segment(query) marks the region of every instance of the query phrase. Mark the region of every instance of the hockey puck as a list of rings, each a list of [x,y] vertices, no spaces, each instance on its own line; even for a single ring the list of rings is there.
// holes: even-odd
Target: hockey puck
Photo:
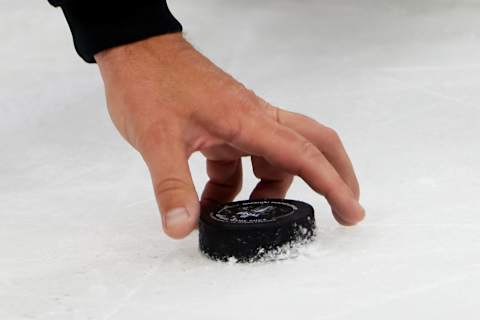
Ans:
[[[306,242],[314,238],[315,230],[314,208],[305,202],[287,199],[259,199],[230,202],[202,211],[199,223],[199,248],[202,253],[215,260],[228,261],[232,259],[241,262],[253,262],[261,259],[266,255],[270,255],[290,245]]]

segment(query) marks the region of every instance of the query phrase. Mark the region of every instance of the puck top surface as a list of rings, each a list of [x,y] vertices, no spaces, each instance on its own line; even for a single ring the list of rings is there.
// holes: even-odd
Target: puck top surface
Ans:
[[[313,208],[306,203],[299,201],[287,199],[261,199],[257,200],[246,200],[227,203],[216,207],[202,214],[201,219],[204,222],[212,226],[217,226],[223,229],[236,229],[234,230],[245,229],[273,227],[285,224],[291,223],[298,219],[302,219],[309,215],[313,212]]]

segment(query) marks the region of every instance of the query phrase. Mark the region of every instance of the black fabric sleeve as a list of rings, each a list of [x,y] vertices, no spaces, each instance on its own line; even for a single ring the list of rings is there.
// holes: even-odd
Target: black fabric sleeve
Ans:
[[[78,54],[88,63],[95,63],[94,55],[102,50],[148,38],[152,36],[182,31],[182,26],[173,16],[164,0],[132,0],[128,1],[100,0],[48,0],[50,4],[61,7],[65,16],[71,31],[75,48]]]

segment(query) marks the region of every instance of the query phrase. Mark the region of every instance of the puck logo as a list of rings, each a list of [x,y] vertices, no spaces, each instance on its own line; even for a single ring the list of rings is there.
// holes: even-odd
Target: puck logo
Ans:
[[[230,205],[226,205],[216,212],[211,212],[210,217],[215,220],[223,222],[241,224],[248,224],[272,222],[292,214],[299,209],[294,205],[286,202],[268,201],[251,201],[243,203]]]

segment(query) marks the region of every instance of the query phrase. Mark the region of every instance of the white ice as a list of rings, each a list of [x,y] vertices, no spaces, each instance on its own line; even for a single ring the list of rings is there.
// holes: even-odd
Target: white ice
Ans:
[[[140,157],[119,137],[108,117],[97,67],[83,63],[74,53],[69,33],[61,12],[50,7],[46,1],[0,1],[0,320],[34,319],[356,319],[479,319],[480,298],[480,1],[455,0],[275,1],[170,1],[171,9],[183,24],[187,36],[204,54],[272,103],[308,115],[336,129],[343,138],[359,176],[367,219],[354,228],[340,227],[331,216],[326,202],[298,178],[286,197],[313,203],[319,228],[318,239],[295,259],[253,265],[211,262],[197,252],[197,233],[182,241],[170,240],[163,234],[147,171]],[[206,181],[205,166],[201,155],[195,154],[190,161],[198,193]],[[246,198],[256,182],[245,157],[245,186],[238,199]]]

